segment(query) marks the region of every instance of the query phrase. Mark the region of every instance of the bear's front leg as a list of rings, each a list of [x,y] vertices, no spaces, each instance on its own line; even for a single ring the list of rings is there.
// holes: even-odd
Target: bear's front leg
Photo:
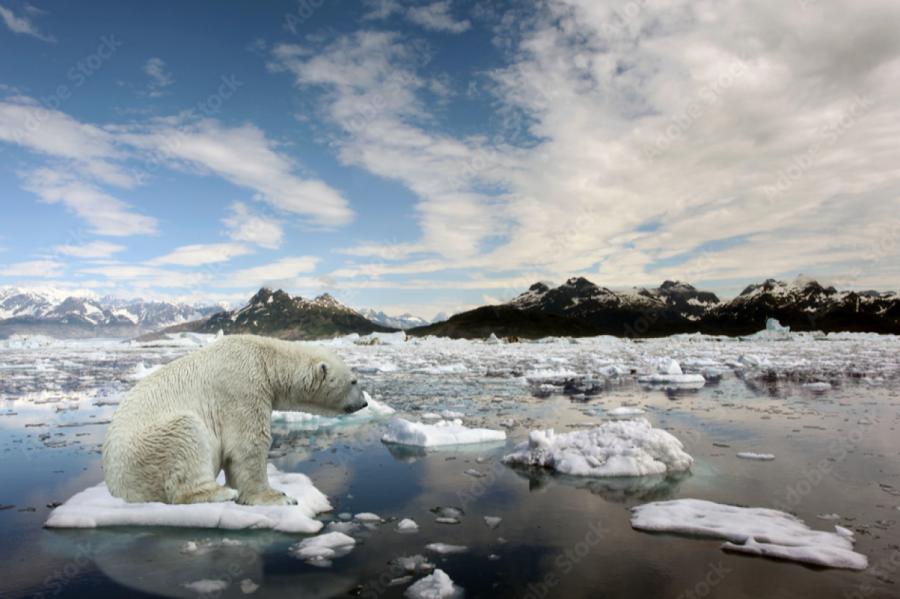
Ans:
[[[226,484],[238,491],[237,503],[247,505],[296,505],[298,500],[281,492],[271,488],[268,481],[267,468],[268,443],[255,442],[238,445],[229,454],[225,462]]]

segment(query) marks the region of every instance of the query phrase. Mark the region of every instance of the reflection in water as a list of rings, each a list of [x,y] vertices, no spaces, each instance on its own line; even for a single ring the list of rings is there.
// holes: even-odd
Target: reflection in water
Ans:
[[[585,490],[606,500],[616,503],[622,503],[633,500],[654,501],[667,499],[675,495],[682,482],[691,477],[690,472],[681,472],[666,476],[622,477],[608,477],[602,478],[575,476],[556,473],[540,468],[512,468],[521,477],[528,480],[529,491],[541,490],[552,484],[561,484]]]

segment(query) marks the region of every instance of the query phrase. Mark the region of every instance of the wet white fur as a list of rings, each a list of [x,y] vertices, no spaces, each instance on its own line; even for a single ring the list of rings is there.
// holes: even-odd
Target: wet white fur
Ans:
[[[297,503],[294,499],[270,488],[266,474],[267,457],[271,442],[271,411],[275,410],[335,414],[365,407],[365,401],[352,373],[335,354],[325,348],[248,335],[224,337],[209,346],[170,363],[139,382],[126,396],[112,418],[102,452],[106,482],[112,494],[131,502],[193,503],[236,499],[241,504],[276,505]],[[223,468],[226,475],[226,486],[218,485],[214,480]]]

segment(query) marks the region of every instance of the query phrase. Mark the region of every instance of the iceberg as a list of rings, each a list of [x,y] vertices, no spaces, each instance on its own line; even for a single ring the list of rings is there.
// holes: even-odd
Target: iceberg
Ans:
[[[693,462],[693,458],[683,450],[682,442],[664,430],[653,428],[647,419],[638,419],[606,422],[592,429],[556,434],[552,429],[531,431],[528,440],[517,446],[515,451],[505,456],[503,462],[510,465],[547,468],[563,474],[578,476],[611,477],[631,477],[674,473],[688,470]]]
[[[330,565],[332,559],[344,556],[352,550],[356,542],[352,537],[340,532],[330,532],[308,538],[289,547],[291,555],[312,564],[325,566]]]
[[[367,406],[351,414],[333,417],[317,415],[298,411],[272,411],[272,423],[279,424],[295,425],[299,428],[313,430],[342,425],[358,424],[366,421],[380,418],[394,414],[395,410],[388,405],[372,398],[367,391],[362,391],[367,402]]]
[[[826,567],[862,570],[868,566],[867,557],[853,550],[853,533],[844,527],[835,527],[835,532],[813,531],[800,518],[775,509],[738,507],[697,499],[679,499],[668,501],[650,503],[632,508],[631,523],[633,528],[646,531],[675,533],[724,539],[723,550],[782,559]]]
[[[413,422],[400,418],[390,421],[388,431],[381,437],[384,443],[414,446],[419,447],[433,447],[505,441],[506,437],[505,431],[476,428],[469,428],[463,425],[461,419],[441,420],[432,424],[419,422]]]
[[[462,589],[454,584],[451,578],[442,569],[435,569],[433,573],[417,581],[407,589],[404,595],[410,599],[448,599],[463,596]]]
[[[681,386],[702,387],[705,383],[705,378],[699,374],[684,374],[680,365],[677,361],[671,358],[663,358],[658,361],[656,373],[638,377],[638,382],[648,384],[676,385]]]
[[[271,487],[296,498],[299,504],[291,506],[249,506],[228,502],[175,505],[156,502],[140,503],[129,503],[110,494],[104,482],[78,493],[51,512],[45,524],[49,528],[92,528],[122,526],[156,526],[229,529],[267,529],[288,533],[316,533],[324,526],[314,516],[332,509],[326,496],[317,489],[306,475],[298,473],[283,473],[270,464],[267,469]],[[219,482],[224,484],[224,476],[220,475]]]

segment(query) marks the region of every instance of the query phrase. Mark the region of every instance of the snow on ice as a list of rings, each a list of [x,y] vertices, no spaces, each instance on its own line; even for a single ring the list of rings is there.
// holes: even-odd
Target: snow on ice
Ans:
[[[552,429],[531,431],[528,440],[517,446],[515,451],[505,456],[502,462],[512,465],[548,468],[564,474],[579,476],[618,477],[661,475],[688,470],[694,459],[683,450],[682,442],[664,430],[653,428],[645,418],[638,419],[606,422],[592,429],[556,434]]]
[[[389,423],[388,431],[382,436],[382,441],[386,443],[422,447],[435,447],[503,441],[507,438],[505,431],[489,429],[469,428],[463,425],[461,419],[441,420],[431,424],[419,422],[413,422],[400,418],[396,418]]]
[[[340,532],[330,532],[308,538],[289,547],[291,555],[314,565],[329,566],[332,560],[347,555],[353,548],[356,542],[352,537]]]
[[[455,585],[449,576],[442,569],[436,569],[433,573],[417,581],[406,590],[405,596],[411,599],[448,599],[462,596],[463,592],[461,588]]]
[[[766,461],[770,461],[775,459],[775,455],[767,453],[745,452],[740,452],[736,454],[738,458],[750,460]]]
[[[853,532],[838,526],[835,532],[813,531],[801,520],[787,513],[773,509],[736,507],[698,499],[679,499],[650,503],[632,508],[631,525],[638,530],[675,533],[725,539],[722,550],[776,558],[827,567],[860,570],[867,568],[868,560],[865,556],[853,550]]]
[[[155,502],[147,503],[128,503],[111,495],[104,482],[78,493],[52,511],[44,526],[51,528],[92,528],[118,526],[158,526],[233,529],[268,529],[289,533],[315,533],[321,529],[322,523],[315,519],[315,515],[332,509],[327,497],[317,489],[306,475],[298,473],[282,473],[270,464],[268,468],[269,482],[272,487],[297,499],[298,504],[293,506],[249,506],[228,502],[173,505]],[[224,483],[224,477],[220,476],[219,482]]]

